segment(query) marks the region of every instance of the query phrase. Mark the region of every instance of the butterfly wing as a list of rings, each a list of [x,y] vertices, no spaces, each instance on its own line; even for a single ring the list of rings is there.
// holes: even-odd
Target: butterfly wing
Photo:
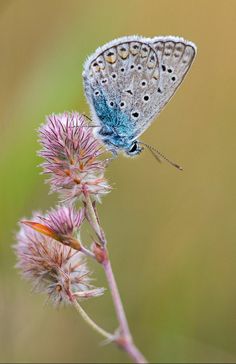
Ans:
[[[158,59],[158,64],[159,76],[154,95],[154,114],[150,115],[150,120],[144,120],[137,131],[138,135],[142,133],[162,110],[179,87],[188,71],[193,61],[196,54],[196,47],[193,43],[178,37],[166,36],[168,37],[159,37],[153,38],[149,44],[150,44],[155,51]]]
[[[115,126],[118,133],[132,139],[136,133],[137,127],[141,120],[146,120],[151,108],[154,113],[152,99],[156,89],[156,82],[159,76],[157,56],[151,45],[147,43],[145,38],[135,37],[126,37],[114,41],[97,50],[88,60],[85,65],[84,75],[85,92],[95,118],[100,124],[108,126]]]
[[[153,119],[157,116],[176,90],[182,81],[190,66],[194,57],[195,51],[194,46],[189,42],[185,41],[181,38],[167,37],[160,37],[151,39],[134,36],[117,39],[100,48],[86,61],[83,74],[84,80],[85,92],[95,119],[102,126],[115,128],[118,135],[131,141],[139,136],[150,124]],[[120,148],[125,148],[125,145],[121,145]]]

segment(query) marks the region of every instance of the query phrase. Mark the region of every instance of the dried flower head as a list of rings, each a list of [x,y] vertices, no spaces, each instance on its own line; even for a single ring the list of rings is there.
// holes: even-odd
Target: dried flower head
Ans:
[[[62,244],[56,241],[52,238],[35,230],[30,226],[23,224],[20,229],[17,235],[17,242],[15,249],[18,260],[17,267],[21,270],[23,277],[33,282],[33,288],[40,292],[47,293],[52,301],[56,304],[63,302],[68,304],[74,295],[79,298],[94,297],[103,294],[103,289],[99,288],[95,289],[90,283],[90,273],[84,261],[81,257],[81,253],[68,246]],[[58,214],[55,219],[55,213],[50,213],[52,214],[45,217],[43,221],[49,221],[48,226],[49,228],[57,226],[57,221]],[[38,213],[33,216],[33,221],[40,224],[43,218],[39,218]],[[66,226],[63,232],[68,231]],[[76,220],[70,220],[74,222]]]
[[[51,115],[46,118],[46,123],[39,128],[40,137],[40,141],[43,147],[39,153],[46,161],[41,165],[45,174],[50,174],[49,181],[51,185],[51,191],[56,191],[60,193],[61,197],[65,200],[74,201],[76,198],[81,197],[85,194],[91,194],[94,198],[98,199],[103,195],[109,192],[110,187],[104,177],[104,173],[106,165],[103,160],[99,159],[104,152],[102,146],[93,134],[93,128],[89,126],[84,117],[77,113],[66,113],[57,115]]]

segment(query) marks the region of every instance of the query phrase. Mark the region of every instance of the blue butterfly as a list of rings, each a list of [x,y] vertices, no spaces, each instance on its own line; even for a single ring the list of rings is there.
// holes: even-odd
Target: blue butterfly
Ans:
[[[85,92],[95,123],[99,125],[96,133],[109,150],[116,154],[122,150],[129,156],[138,155],[142,150],[144,144],[137,139],[150,125],[158,115],[173,95],[183,80],[191,65],[196,53],[196,46],[191,42],[178,37],[168,36],[149,38],[145,38],[138,36],[129,36],[114,40],[97,49],[85,62],[83,75]]]

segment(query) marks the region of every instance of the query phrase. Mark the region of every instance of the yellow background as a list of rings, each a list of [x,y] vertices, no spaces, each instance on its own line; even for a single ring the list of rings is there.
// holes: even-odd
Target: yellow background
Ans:
[[[112,345],[100,346],[101,338],[89,328],[71,308],[56,309],[44,303],[45,297],[31,293],[29,284],[21,280],[14,267],[15,259],[12,249],[18,220],[24,216],[30,217],[32,210],[40,209],[45,210],[56,203],[56,195],[48,197],[48,188],[37,166],[40,162],[35,151],[39,149],[36,130],[47,113],[77,110],[88,113],[82,85],[81,75],[84,61],[97,47],[117,37],[134,34],[147,36],[166,35],[179,35],[195,42],[199,48],[197,58],[183,85],[158,119],[143,136],[142,140],[158,148],[168,156],[185,167],[182,173],[164,163],[160,166],[147,151],[134,160],[120,156],[109,168],[107,175],[114,188],[99,207],[102,223],[107,234],[112,261],[134,338],[148,359],[153,362],[236,362],[236,197],[236,156],[235,152],[236,116],[235,88],[236,80],[236,49],[235,45],[236,1],[174,0],[162,1],[139,0],[35,1],[25,0],[1,1],[0,6],[0,184],[0,236],[0,362],[127,362],[127,356]],[[117,325],[108,291],[105,296],[84,303],[83,307],[106,329],[112,330]],[[93,267],[97,273],[96,284],[107,286],[102,271]]]

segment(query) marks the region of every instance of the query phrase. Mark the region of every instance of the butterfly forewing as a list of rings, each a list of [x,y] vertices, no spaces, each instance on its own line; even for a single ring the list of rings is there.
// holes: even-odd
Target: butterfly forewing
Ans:
[[[126,114],[130,118],[130,122],[135,125],[148,119],[150,113],[155,113],[154,107],[154,101],[155,93],[159,76],[159,72],[158,61],[156,53],[148,43],[140,40],[125,38],[102,48],[96,52],[94,57],[91,58],[85,67],[86,71],[84,74],[86,94],[90,102],[94,103],[94,96],[96,96],[96,91],[98,90],[106,95],[106,101],[109,106],[117,109],[117,122],[119,122],[119,111]]]

